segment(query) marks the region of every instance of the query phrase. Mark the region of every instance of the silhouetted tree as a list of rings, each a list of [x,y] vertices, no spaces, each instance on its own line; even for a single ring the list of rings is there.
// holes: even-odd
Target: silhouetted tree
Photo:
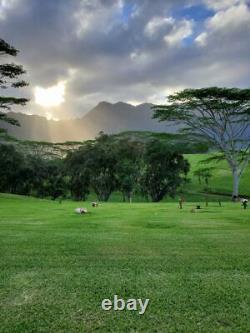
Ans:
[[[17,152],[13,146],[11,145],[2,145],[4,144],[0,145],[0,192],[3,192],[16,193],[16,189],[19,183],[20,171],[23,165],[24,161],[22,154]]]
[[[13,63],[7,63],[3,64],[0,64],[0,86],[2,89],[13,88],[18,88],[23,87],[27,85],[27,83],[19,78],[25,71],[21,65],[17,65]],[[0,120],[7,122],[13,125],[19,125],[16,120],[7,116],[5,112],[10,110],[12,105],[25,105],[29,100],[25,98],[21,98],[6,96],[0,96]],[[6,56],[10,56],[15,57],[19,51],[15,48],[2,39],[0,39],[0,57]],[[0,133],[6,132],[1,128]]]
[[[91,143],[87,143],[77,150],[73,152],[69,152],[65,160],[66,171],[69,176],[69,184],[71,196],[74,200],[81,200],[85,201],[90,191],[90,175],[89,168],[87,164],[88,154],[91,147]]]
[[[117,187],[116,169],[118,160],[117,159],[117,155],[113,148],[112,139],[109,135],[101,134],[96,140],[89,150],[87,157],[87,166],[90,173],[90,185],[94,190],[97,196],[99,201],[108,201],[111,194]]]

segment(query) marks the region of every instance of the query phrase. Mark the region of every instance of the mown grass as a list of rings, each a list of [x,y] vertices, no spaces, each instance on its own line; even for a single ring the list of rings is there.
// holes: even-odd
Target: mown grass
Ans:
[[[250,281],[250,266],[249,262],[250,244],[250,210],[243,211],[240,204],[224,203],[221,209],[215,202],[195,213],[189,212],[194,203],[186,203],[183,210],[179,210],[177,203],[162,203],[158,204],[144,203],[125,204],[121,203],[106,203],[94,210],[89,203],[58,202],[6,195],[0,195],[0,266],[0,333],[30,333],[127,332],[225,332],[242,333],[249,332],[250,324],[250,297],[249,293]],[[100,302],[105,298],[112,298],[115,293],[124,298],[150,298],[150,303],[145,314],[141,316],[136,312],[102,311]],[[91,214],[80,216],[74,213],[74,208],[80,205],[86,206]]]
[[[203,192],[206,186],[203,180],[202,184],[199,184],[198,177],[194,176],[193,173],[196,169],[202,168],[213,167],[211,180],[210,178],[209,183],[209,189],[211,192],[231,195],[233,183],[232,179],[232,175],[229,167],[226,161],[214,161],[210,163],[199,163],[214,155],[210,154],[188,154],[184,156],[186,157],[190,163],[191,167],[190,172],[188,176],[191,181],[185,188],[186,191],[199,192]],[[239,191],[242,196],[250,196],[250,164],[243,174],[241,178]]]

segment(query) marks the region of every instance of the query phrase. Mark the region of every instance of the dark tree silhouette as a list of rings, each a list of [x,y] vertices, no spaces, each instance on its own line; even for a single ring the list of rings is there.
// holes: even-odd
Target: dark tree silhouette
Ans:
[[[4,64],[0,64],[0,88],[4,89],[13,88],[18,88],[22,87],[27,86],[26,82],[20,79],[20,76],[26,72],[21,65],[17,65],[13,63],[6,63]],[[0,120],[7,122],[13,125],[19,125],[15,119],[8,117],[5,111],[10,111],[12,105],[19,105],[24,106],[28,101],[28,99],[15,97],[0,96]],[[0,39],[0,57],[10,56],[15,57],[19,51],[15,48],[2,39]]]

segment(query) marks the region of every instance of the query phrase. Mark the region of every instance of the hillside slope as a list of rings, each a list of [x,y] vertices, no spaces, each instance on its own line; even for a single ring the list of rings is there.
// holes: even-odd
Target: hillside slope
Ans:
[[[209,182],[209,188],[210,192],[231,195],[232,191],[232,177],[231,172],[228,166],[226,161],[215,162],[207,164],[200,164],[200,161],[207,159],[211,154],[186,154],[185,157],[190,161],[191,169],[188,177],[190,178],[191,182],[185,186],[185,190],[198,193],[204,191],[205,185],[203,181],[202,184],[199,184],[198,178],[193,175],[193,172],[197,169],[203,167],[212,167],[216,168],[212,172],[212,176]],[[250,180],[250,164],[245,171],[241,179],[240,184],[240,196],[250,196],[250,186],[249,188]]]
[[[95,138],[100,131],[110,134],[115,134],[124,131],[137,131],[141,130],[145,131],[162,132],[176,133],[177,126],[170,125],[165,122],[161,123],[152,118],[153,112],[151,108],[153,104],[143,104],[136,106],[121,102],[113,104],[105,102],[101,102],[94,108],[81,118],[77,119],[61,120],[59,121],[49,120],[44,117],[33,115],[26,115],[22,113],[9,113],[9,116],[17,119],[20,123],[20,127],[13,126],[9,124],[0,122],[0,126],[8,130],[9,134],[19,139],[54,142],[75,141],[87,140]]]

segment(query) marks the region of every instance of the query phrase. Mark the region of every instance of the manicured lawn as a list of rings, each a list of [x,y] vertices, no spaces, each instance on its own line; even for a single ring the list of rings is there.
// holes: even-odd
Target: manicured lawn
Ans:
[[[239,204],[226,203],[220,208],[217,203],[211,203],[208,207],[194,213],[189,212],[194,205],[186,203],[182,211],[178,209],[176,203],[137,203],[133,204],[113,203],[102,204],[98,209],[92,209],[89,203],[64,202],[62,203],[15,196],[0,195],[0,306],[0,333],[37,333],[120,332],[185,332],[189,333],[200,332],[208,333],[221,332],[243,333],[250,332],[250,210],[243,211]],[[105,298],[113,298],[114,293],[125,299],[132,298],[149,298],[150,302],[144,316],[132,311],[102,311],[100,302]],[[78,216],[72,210],[80,205],[86,207],[92,212],[88,215]]]
[[[194,171],[199,168],[213,167],[215,168],[212,172],[212,177],[209,181],[209,187],[211,191],[218,193],[227,194],[231,195],[232,191],[232,175],[228,165],[226,161],[214,161],[210,163],[205,163],[200,164],[200,161],[204,160],[213,155],[211,154],[188,154],[184,156],[189,160],[191,167],[190,172],[188,175],[191,181],[185,188],[190,191],[195,192],[199,192],[203,191],[205,186],[204,182],[200,185],[198,181],[198,178],[193,175]],[[241,178],[239,191],[242,196],[246,195],[250,197],[250,164],[246,169]]]

